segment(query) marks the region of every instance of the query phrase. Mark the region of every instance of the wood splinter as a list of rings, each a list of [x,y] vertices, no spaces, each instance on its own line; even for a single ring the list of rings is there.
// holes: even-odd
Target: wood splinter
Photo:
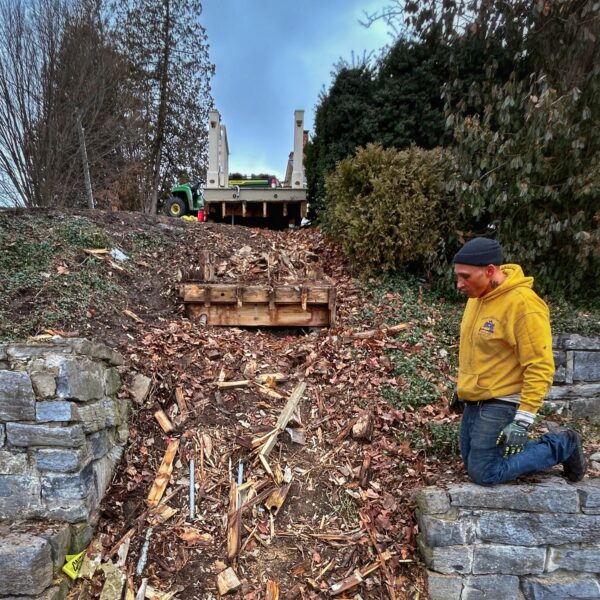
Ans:
[[[174,426],[164,411],[162,409],[155,412],[154,416],[161,428],[165,433],[169,433],[174,430]]]
[[[173,468],[173,462],[179,447],[180,439],[170,439],[157,475],[148,496],[147,501],[150,506],[156,506],[160,501],[168,484]]]

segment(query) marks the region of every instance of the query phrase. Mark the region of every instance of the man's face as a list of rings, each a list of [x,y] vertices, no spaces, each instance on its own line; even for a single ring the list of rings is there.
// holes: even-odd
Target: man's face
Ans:
[[[458,264],[454,264],[454,270],[457,282],[457,288],[460,293],[471,298],[477,298],[482,296],[490,290],[490,282],[492,278],[494,269],[491,265],[486,267]]]

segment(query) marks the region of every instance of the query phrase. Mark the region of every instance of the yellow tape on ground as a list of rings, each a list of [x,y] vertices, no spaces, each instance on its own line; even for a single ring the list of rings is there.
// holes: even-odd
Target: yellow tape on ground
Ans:
[[[69,576],[72,580],[76,580],[79,574],[82,564],[84,558],[87,551],[87,549],[79,553],[71,555],[66,555],[66,564],[62,567],[62,571]]]

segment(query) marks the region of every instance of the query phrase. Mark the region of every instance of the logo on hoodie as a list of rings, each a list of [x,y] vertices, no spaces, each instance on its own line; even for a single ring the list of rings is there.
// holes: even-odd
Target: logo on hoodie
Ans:
[[[479,331],[480,333],[484,333],[493,334],[495,329],[495,324],[493,320],[488,320],[480,327]]]

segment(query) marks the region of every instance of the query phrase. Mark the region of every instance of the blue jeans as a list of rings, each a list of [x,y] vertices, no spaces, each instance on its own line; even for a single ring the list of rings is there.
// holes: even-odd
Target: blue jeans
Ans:
[[[460,448],[462,458],[468,473],[472,480],[481,485],[491,485],[510,481],[522,475],[547,469],[566,460],[573,452],[576,444],[572,436],[565,431],[545,434],[535,441],[529,441],[521,453],[506,457],[502,456],[504,446],[495,444],[502,429],[513,420],[518,405],[492,399],[480,402],[466,402],[460,429]]]

